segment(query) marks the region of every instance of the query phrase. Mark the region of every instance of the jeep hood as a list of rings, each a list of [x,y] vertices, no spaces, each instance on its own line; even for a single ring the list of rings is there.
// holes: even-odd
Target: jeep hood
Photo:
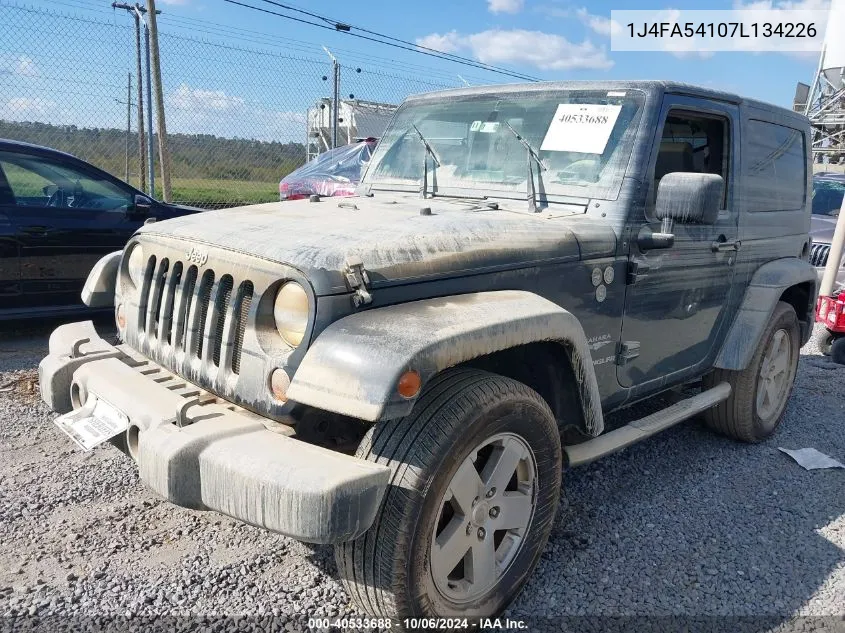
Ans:
[[[212,259],[214,247],[238,251],[297,268],[308,277],[318,295],[347,292],[343,272],[347,256],[360,257],[374,287],[425,280],[612,255],[616,248],[616,236],[610,226],[585,217],[585,205],[571,205],[538,214],[488,208],[478,201],[442,199],[425,200],[412,196],[313,201],[278,202],[212,211],[144,225],[137,233],[167,236],[206,246]],[[431,208],[431,215],[422,215],[421,207]]]

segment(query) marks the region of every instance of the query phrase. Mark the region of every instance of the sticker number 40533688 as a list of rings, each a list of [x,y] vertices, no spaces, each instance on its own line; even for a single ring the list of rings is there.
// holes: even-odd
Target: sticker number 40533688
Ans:
[[[603,153],[622,107],[621,105],[583,104],[559,104],[541,146],[540,150],[599,154]]]

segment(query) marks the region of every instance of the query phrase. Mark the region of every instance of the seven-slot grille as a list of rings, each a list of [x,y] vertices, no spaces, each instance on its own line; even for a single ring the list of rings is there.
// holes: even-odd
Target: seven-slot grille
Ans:
[[[814,244],[811,249],[809,261],[812,266],[821,267],[827,264],[830,248],[830,244]]]
[[[243,340],[253,293],[253,283],[248,280],[237,282],[228,274],[217,277],[212,269],[201,270],[196,266],[151,255],[147,261],[138,309],[138,331],[145,333],[143,346],[149,355],[160,362],[173,361],[172,354],[179,355],[182,360],[200,359],[224,370],[239,373]]]

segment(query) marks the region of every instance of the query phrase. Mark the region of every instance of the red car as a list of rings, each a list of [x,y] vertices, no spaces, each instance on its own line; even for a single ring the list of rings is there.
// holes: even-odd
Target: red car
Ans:
[[[279,184],[280,201],[306,198],[314,193],[323,196],[348,196],[353,195],[377,142],[376,138],[368,138],[364,140],[327,151],[284,177]]]

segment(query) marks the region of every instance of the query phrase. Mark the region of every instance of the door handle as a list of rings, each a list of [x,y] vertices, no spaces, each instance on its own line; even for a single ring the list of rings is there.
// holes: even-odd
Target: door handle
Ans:
[[[727,240],[726,236],[723,234],[717,238],[717,240],[711,243],[711,248],[712,252],[738,251],[741,247],[741,240]]]

